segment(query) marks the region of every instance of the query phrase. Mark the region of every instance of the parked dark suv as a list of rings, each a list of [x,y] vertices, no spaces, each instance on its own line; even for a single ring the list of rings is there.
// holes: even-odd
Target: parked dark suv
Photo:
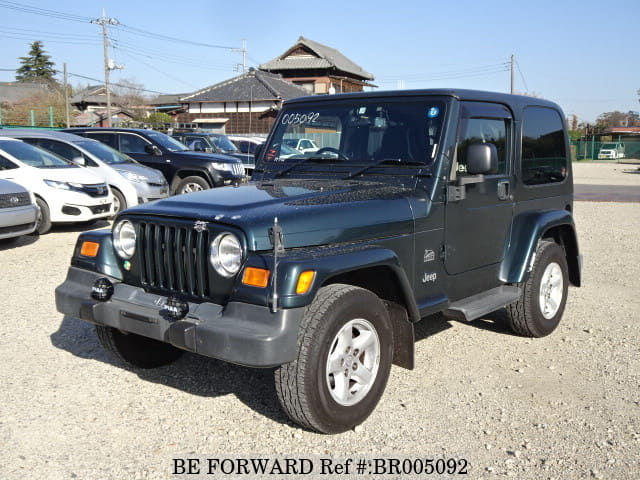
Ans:
[[[143,164],[161,171],[169,184],[172,193],[179,194],[192,192],[242,182],[245,178],[243,163],[236,158],[225,155],[191,152],[188,147],[164,133],[142,129],[118,128],[72,128],[63,131],[98,140],[128,155]]]
[[[217,153],[231,156],[237,158],[242,161],[246,171],[249,175],[254,167],[254,155],[241,152],[233,142],[225,135],[220,133],[200,132],[183,132],[173,134],[172,137],[178,140],[190,149],[195,151]]]
[[[62,313],[94,323],[102,345],[122,361],[134,367],[153,368],[174,361],[184,350],[252,367],[275,367],[275,388],[282,407],[293,420],[310,429],[327,433],[344,432],[365,420],[382,397],[392,364],[414,368],[414,323],[439,312],[452,319],[474,321],[502,308],[513,331],[523,336],[542,337],[556,329],[564,312],[569,285],[580,286],[581,264],[573,217],[573,186],[569,144],[563,112],[556,104],[536,98],[465,90],[419,90],[304,97],[286,101],[263,148],[259,151],[252,183],[238,187],[212,190],[132,208],[117,216],[112,231],[85,232],[78,240],[66,281],[56,289],[57,308]],[[282,156],[281,147],[288,140],[313,133],[322,147],[312,153]],[[84,249],[85,242],[100,243],[100,249]]]

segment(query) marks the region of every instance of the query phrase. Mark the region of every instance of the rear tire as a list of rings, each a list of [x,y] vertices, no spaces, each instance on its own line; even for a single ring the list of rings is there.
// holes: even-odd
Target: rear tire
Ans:
[[[551,241],[542,241],[538,246],[533,267],[528,279],[524,282],[517,284],[522,290],[522,295],[518,301],[506,307],[510,326],[515,333],[528,337],[541,337],[551,334],[559,324],[565,308],[568,289],[568,268],[564,249],[556,243]]]
[[[50,211],[48,206],[46,202],[40,198],[36,197],[36,204],[38,205],[40,212],[37,221],[36,232],[41,235],[47,233],[51,228]]]
[[[352,428],[364,421],[375,408],[383,393],[389,376],[393,352],[393,333],[390,318],[384,305],[378,297],[368,290],[343,284],[334,284],[320,289],[312,304],[308,306],[302,320],[298,336],[298,352],[295,360],[278,368],[275,372],[275,383],[277,395],[284,410],[292,420],[305,427],[323,433],[340,433]]]
[[[184,352],[172,345],[153,339],[141,336],[136,334],[123,332],[112,327],[100,326],[96,326],[96,332],[99,340],[103,347],[117,358],[128,366],[145,369],[155,368],[172,363],[178,359]]]

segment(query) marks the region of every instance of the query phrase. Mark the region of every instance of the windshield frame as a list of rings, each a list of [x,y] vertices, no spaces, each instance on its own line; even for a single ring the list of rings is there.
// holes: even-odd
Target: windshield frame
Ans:
[[[187,152],[191,150],[188,147],[178,140],[168,135],[161,132],[155,131],[148,131],[144,133],[149,139],[158,144],[167,151],[172,152]]]
[[[81,168],[69,160],[68,160],[47,150],[19,140],[0,140],[0,150],[10,155],[21,164],[29,167],[41,169],[68,168]],[[37,164],[32,158],[24,159],[24,152],[40,155],[40,157],[47,157],[51,161],[55,163],[51,165]],[[13,149],[14,145],[18,150]],[[21,151],[19,149],[27,149]]]
[[[337,98],[286,103],[277,117],[274,126],[262,152],[257,160],[256,169],[268,177],[282,170],[298,173],[333,173],[343,177],[365,167],[362,171],[369,175],[414,175],[425,169],[432,170],[443,149],[453,99],[447,95],[359,96],[345,96],[345,98]],[[313,161],[319,159],[315,152],[310,152],[280,157],[278,152],[273,153],[273,147],[279,148],[279,143],[291,130],[282,124],[297,113],[303,118],[305,113],[313,110],[320,113],[319,119],[325,114],[335,117],[338,126],[335,131],[340,137],[340,149],[343,143],[342,135],[349,135],[341,126],[341,119],[352,118],[354,113],[366,105],[372,112],[382,110],[381,115],[395,113],[398,121],[389,121],[388,126],[398,125],[411,136],[410,147],[414,155],[409,154],[406,158],[386,158],[395,162],[380,162],[369,153],[366,158],[341,158],[333,152],[326,153],[335,155],[334,161],[324,157],[322,161]],[[312,138],[322,151],[322,144],[309,133],[307,124],[303,124],[297,134],[302,138]],[[372,135],[374,118],[370,115],[367,136],[360,145],[362,149]],[[426,116],[432,105],[439,107],[434,117],[422,117],[423,111]],[[428,129],[435,125],[436,135],[423,135],[421,128]],[[292,161],[305,168],[291,169]],[[305,156],[311,161],[305,162]],[[352,124],[352,129],[359,127]]]

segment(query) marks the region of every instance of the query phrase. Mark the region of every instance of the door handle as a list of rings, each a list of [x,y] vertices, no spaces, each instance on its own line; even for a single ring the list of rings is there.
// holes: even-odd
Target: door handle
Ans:
[[[510,193],[510,181],[508,180],[502,180],[498,182],[497,187],[497,195],[500,200],[508,200],[512,199],[512,197]]]

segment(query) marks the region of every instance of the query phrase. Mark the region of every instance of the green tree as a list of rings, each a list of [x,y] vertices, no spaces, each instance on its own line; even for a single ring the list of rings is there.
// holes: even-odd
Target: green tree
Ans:
[[[21,66],[16,71],[16,80],[20,82],[43,80],[47,82],[55,82],[54,76],[57,71],[53,68],[55,63],[50,60],[50,56],[46,54],[43,48],[43,43],[40,41],[34,41],[31,46],[28,56],[24,57],[20,57]]]

